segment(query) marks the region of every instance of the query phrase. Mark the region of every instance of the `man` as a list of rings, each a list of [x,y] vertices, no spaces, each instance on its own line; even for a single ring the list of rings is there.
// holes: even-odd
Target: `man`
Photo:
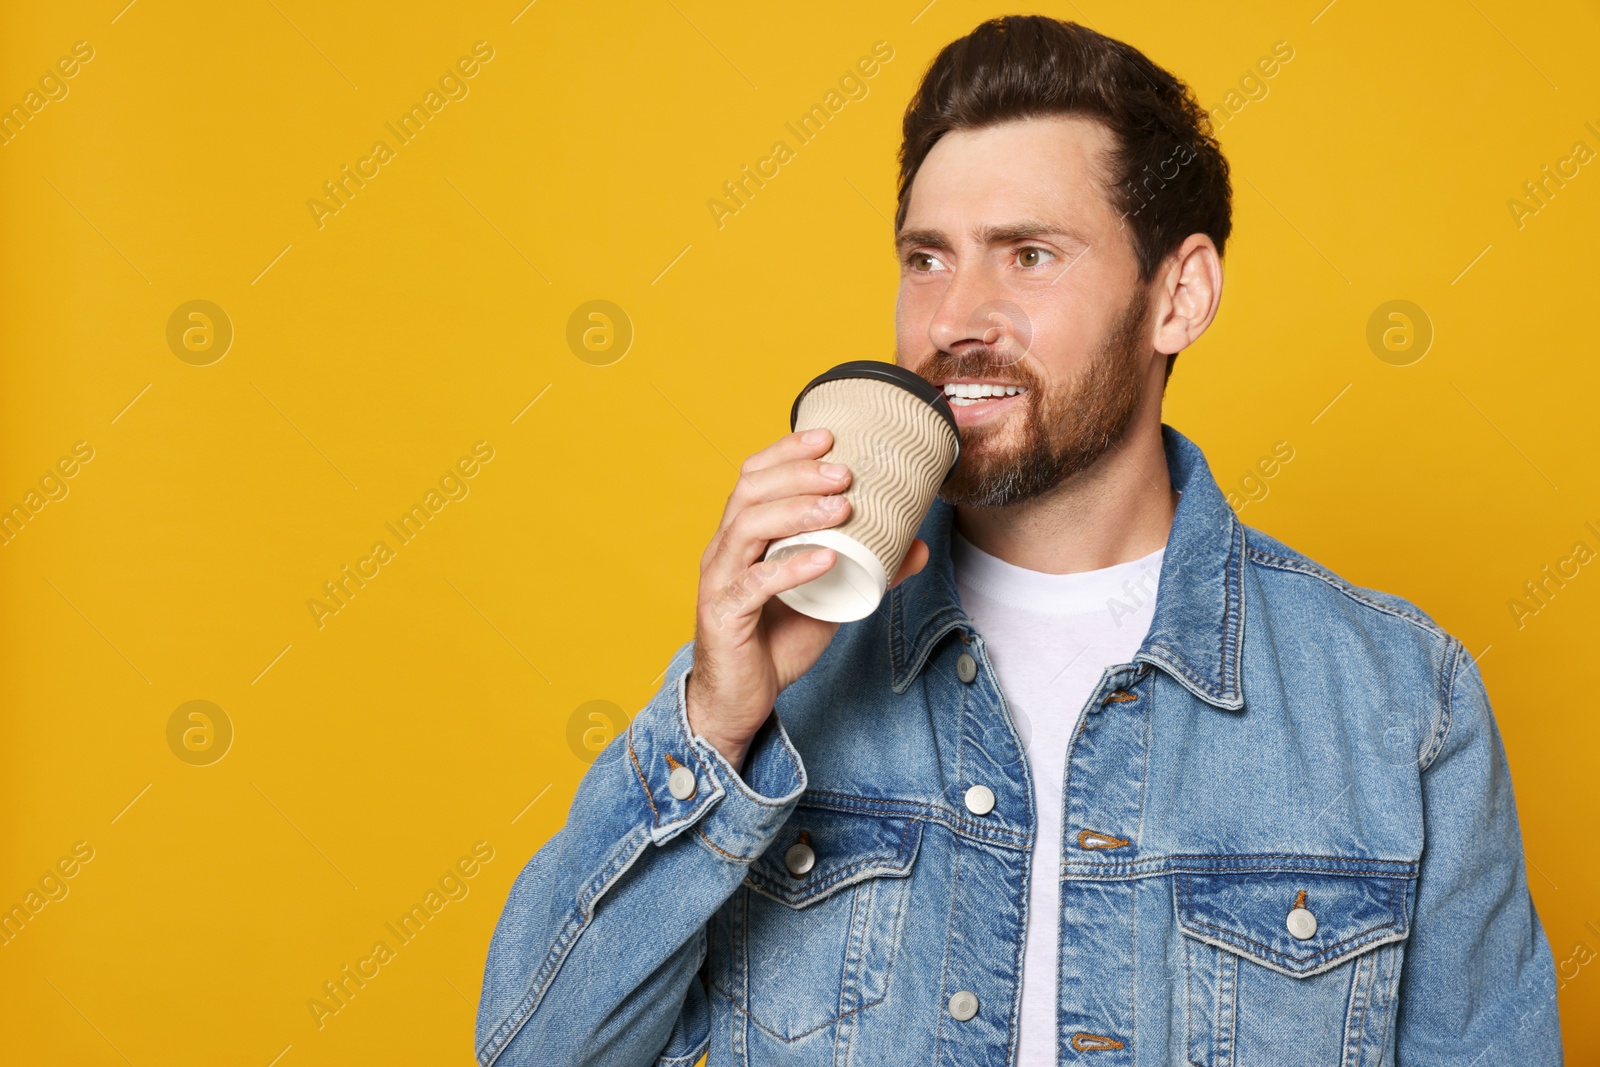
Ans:
[[[985,23],[937,56],[905,116],[897,231],[901,262],[896,361],[944,388],[954,405],[964,451],[875,615],[840,626],[796,614],[774,597],[833,565],[826,550],[761,563],[769,540],[844,521],[849,472],[828,469],[828,433],[790,434],[747,459],[702,563],[695,639],[678,649],[659,692],[585,774],[564,828],[535,855],[515,884],[490,948],[476,1036],[480,1064],[710,1065],[1147,1064],[1557,1064],[1561,1059],[1552,955],[1530,900],[1506,760],[1477,669],[1461,644],[1405,600],[1359,588],[1234,518],[1197,447],[1159,421],[1171,361],[1209,327],[1219,303],[1230,216],[1227,166],[1187,88],[1134,49],[1071,23],[1011,17]]]

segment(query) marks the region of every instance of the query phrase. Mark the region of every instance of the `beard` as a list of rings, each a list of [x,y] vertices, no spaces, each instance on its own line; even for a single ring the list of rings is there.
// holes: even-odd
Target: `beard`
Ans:
[[[1143,399],[1145,351],[1142,328],[1149,297],[1143,286],[1136,286],[1134,295],[1088,363],[1064,385],[1047,389],[1020,356],[1010,356],[1002,347],[985,344],[958,356],[939,350],[921,372],[928,380],[959,376],[1011,382],[1025,387],[1019,433],[1007,424],[1019,422],[1015,416],[989,424],[962,428],[959,467],[940,488],[938,496],[953,505],[987,508],[1007,507],[1046,493],[1092,465],[1120,443]]]

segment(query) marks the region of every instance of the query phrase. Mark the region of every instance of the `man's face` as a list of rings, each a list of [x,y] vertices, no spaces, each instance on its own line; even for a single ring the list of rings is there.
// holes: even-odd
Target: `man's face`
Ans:
[[[973,401],[951,396],[962,443],[962,462],[939,492],[950,503],[981,507],[1006,506],[1046,492],[1116,447],[1141,404],[1155,356],[1146,319],[1148,293],[1139,278],[1128,232],[1105,196],[1100,168],[1113,136],[1098,122],[1074,116],[1050,116],[947,134],[933,147],[916,174],[898,243],[902,271],[896,313],[896,361],[946,391],[986,393],[981,384],[1020,389],[1015,395]]]

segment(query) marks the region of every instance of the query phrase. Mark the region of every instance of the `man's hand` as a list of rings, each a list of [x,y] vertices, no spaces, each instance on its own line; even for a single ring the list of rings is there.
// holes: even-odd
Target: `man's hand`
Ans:
[[[778,694],[815,665],[840,625],[795,612],[775,596],[827,572],[835,563],[835,552],[824,548],[797,553],[777,563],[760,561],[770,541],[839,524],[849,516],[850,504],[841,494],[851,482],[848,467],[818,461],[832,446],[832,432],[821,428],[787,435],[745,460],[718,528],[702,557],[696,616],[695,653],[685,692],[690,730],[706,738],[739,770],[751,739],[772,711]],[[920,571],[928,559],[928,545],[916,539],[889,588]]]

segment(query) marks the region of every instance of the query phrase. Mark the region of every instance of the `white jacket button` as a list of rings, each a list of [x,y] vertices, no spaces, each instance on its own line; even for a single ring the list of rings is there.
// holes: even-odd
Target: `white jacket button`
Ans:
[[[688,799],[696,793],[697,785],[694,773],[686,766],[679,766],[673,769],[669,777],[668,788],[672,796],[680,801]]]
[[[982,816],[990,812],[995,806],[995,795],[989,787],[980,784],[970,787],[965,794],[965,804],[969,811],[976,815]]]
[[[977,662],[971,654],[963,652],[957,659],[956,668],[959,679],[964,683],[971,683],[977,675]]]
[[[952,1017],[960,1021],[968,1021],[977,1014],[979,1004],[976,995],[969,991],[961,990],[952,995],[948,1002],[948,1009]]]
[[[1302,907],[1296,907],[1289,912],[1286,921],[1286,926],[1290,934],[1297,939],[1306,940],[1312,937],[1317,932],[1318,923],[1312,912]]]

